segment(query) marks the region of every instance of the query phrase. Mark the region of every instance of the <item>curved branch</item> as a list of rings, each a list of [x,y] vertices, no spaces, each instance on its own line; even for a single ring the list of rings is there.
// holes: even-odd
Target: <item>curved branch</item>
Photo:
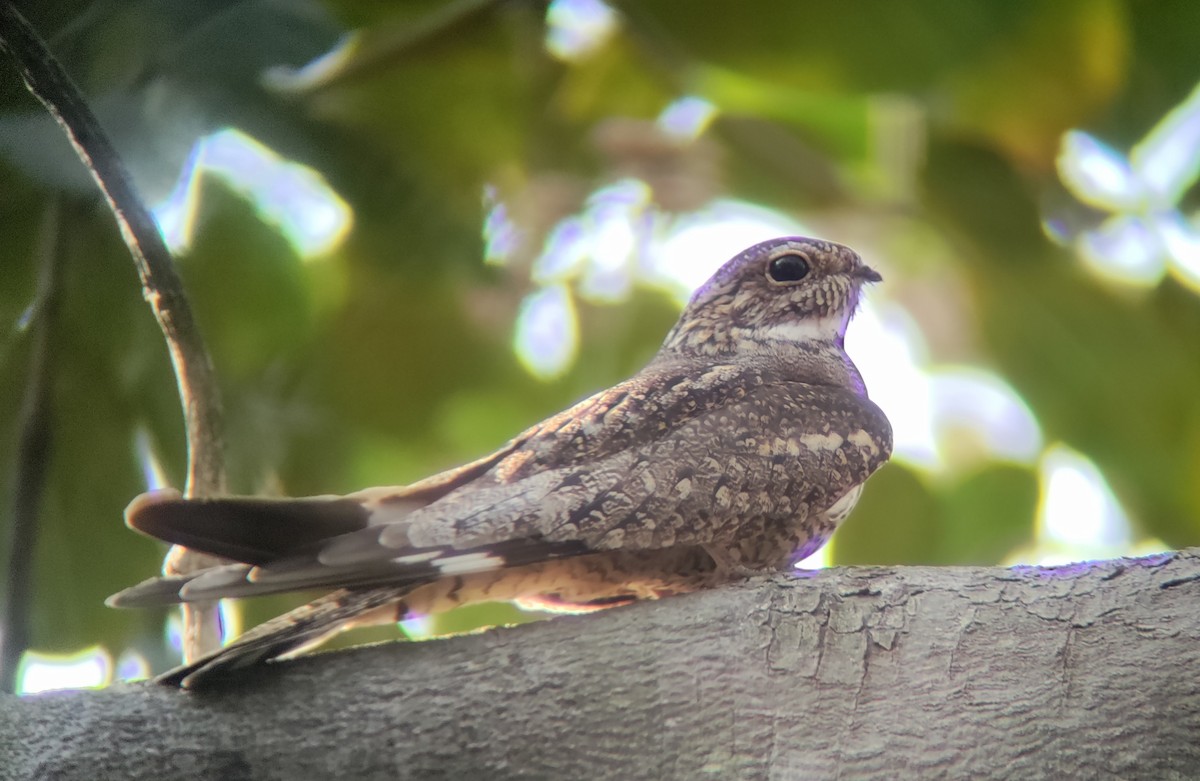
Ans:
[[[222,454],[222,418],[220,397],[210,357],[201,336],[175,265],[153,218],[136,191],[124,165],[75,84],[51,54],[45,44],[9,0],[0,0],[0,46],[13,58],[28,89],[38,99],[61,126],[107,200],[136,265],[143,290],[164,335],[176,377],[184,414],[188,452],[188,471],[185,491],[190,497],[223,493],[225,482]],[[205,607],[191,617],[185,611],[185,653],[198,656],[208,649],[220,646],[215,607]],[[210,564],[211,558],[173,550],[166,567],[179,572],[194,571]]]

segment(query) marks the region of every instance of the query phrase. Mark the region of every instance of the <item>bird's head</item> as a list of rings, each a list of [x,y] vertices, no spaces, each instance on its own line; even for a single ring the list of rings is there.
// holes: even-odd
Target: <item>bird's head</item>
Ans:
[[[664,351],[712,354],[752,350],[770,343],[843,344],[846,327],[858,304],[862,284],[880,281],[880,275],[864,263],[858,254],[844,245],[803,237],[784,237],[753,245],[724,264],[694,295],[664,343]]]

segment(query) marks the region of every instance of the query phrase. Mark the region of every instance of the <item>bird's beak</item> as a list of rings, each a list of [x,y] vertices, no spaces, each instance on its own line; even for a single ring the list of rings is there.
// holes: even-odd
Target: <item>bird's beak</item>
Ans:
[[[864,264],[859,266],[853,271],[852,275],[863,282],[877,283],[882,281],[882,276],[875,270]]]

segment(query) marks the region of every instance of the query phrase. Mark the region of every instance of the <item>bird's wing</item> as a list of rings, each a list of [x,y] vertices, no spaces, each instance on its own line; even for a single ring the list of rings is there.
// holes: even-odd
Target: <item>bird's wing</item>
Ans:
[[[637,376],[529,429],[491,457],[407,488],[421,498],[439,497],[415,508],[408,492],[377,489],[343,498],[298,500],[313,503],[351,502],[354,527],[313,543],[310,537],[281,557],[211,570],[175,591],[146,582],[113,598],[112,605],[127,606],[311,588],[410,582],[616,548],[643,549],[726,540],[736,533],[753,535],[777,520],[826,509],[886,460],[892,443],[886,417],[870,402],[844,389],[781,381],[758,371],[719,365],[697,375],[667,367]],[[175,543],[206,522],[204,509],[219,506],[233,518],[256,525],[262,500],[215,499],[197,505],[180,499],[155,499],[130,505],[129,525]],[[289,499],[268,505],[285,516]]]
[[[647,549],[718,542],[785,520],[827,510],[886,461],[891,452],[891,427],[875,404],[847,389],[785,381],[751,370],[717,366],[703,374],[661,386],[633,401],[615,422],[607,403],[577,411],[555,431],[556,419],[478,479],[379,529],[379,556],[432,547],[475,548],[514,539],[537,539],[549,544],[580,542],[589,550]],[[322,561],[337,562],[333,543],[323,552]]]

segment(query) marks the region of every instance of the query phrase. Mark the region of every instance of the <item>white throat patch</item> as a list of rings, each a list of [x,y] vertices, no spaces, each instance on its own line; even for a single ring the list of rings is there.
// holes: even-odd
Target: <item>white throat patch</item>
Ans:
[[[799,343],[819,341],[832,341],[844,332],[845,324],[845,319],[832,316],[823,318],[816,318],[779,323],[759,330],[760,337],[766,339]]]

